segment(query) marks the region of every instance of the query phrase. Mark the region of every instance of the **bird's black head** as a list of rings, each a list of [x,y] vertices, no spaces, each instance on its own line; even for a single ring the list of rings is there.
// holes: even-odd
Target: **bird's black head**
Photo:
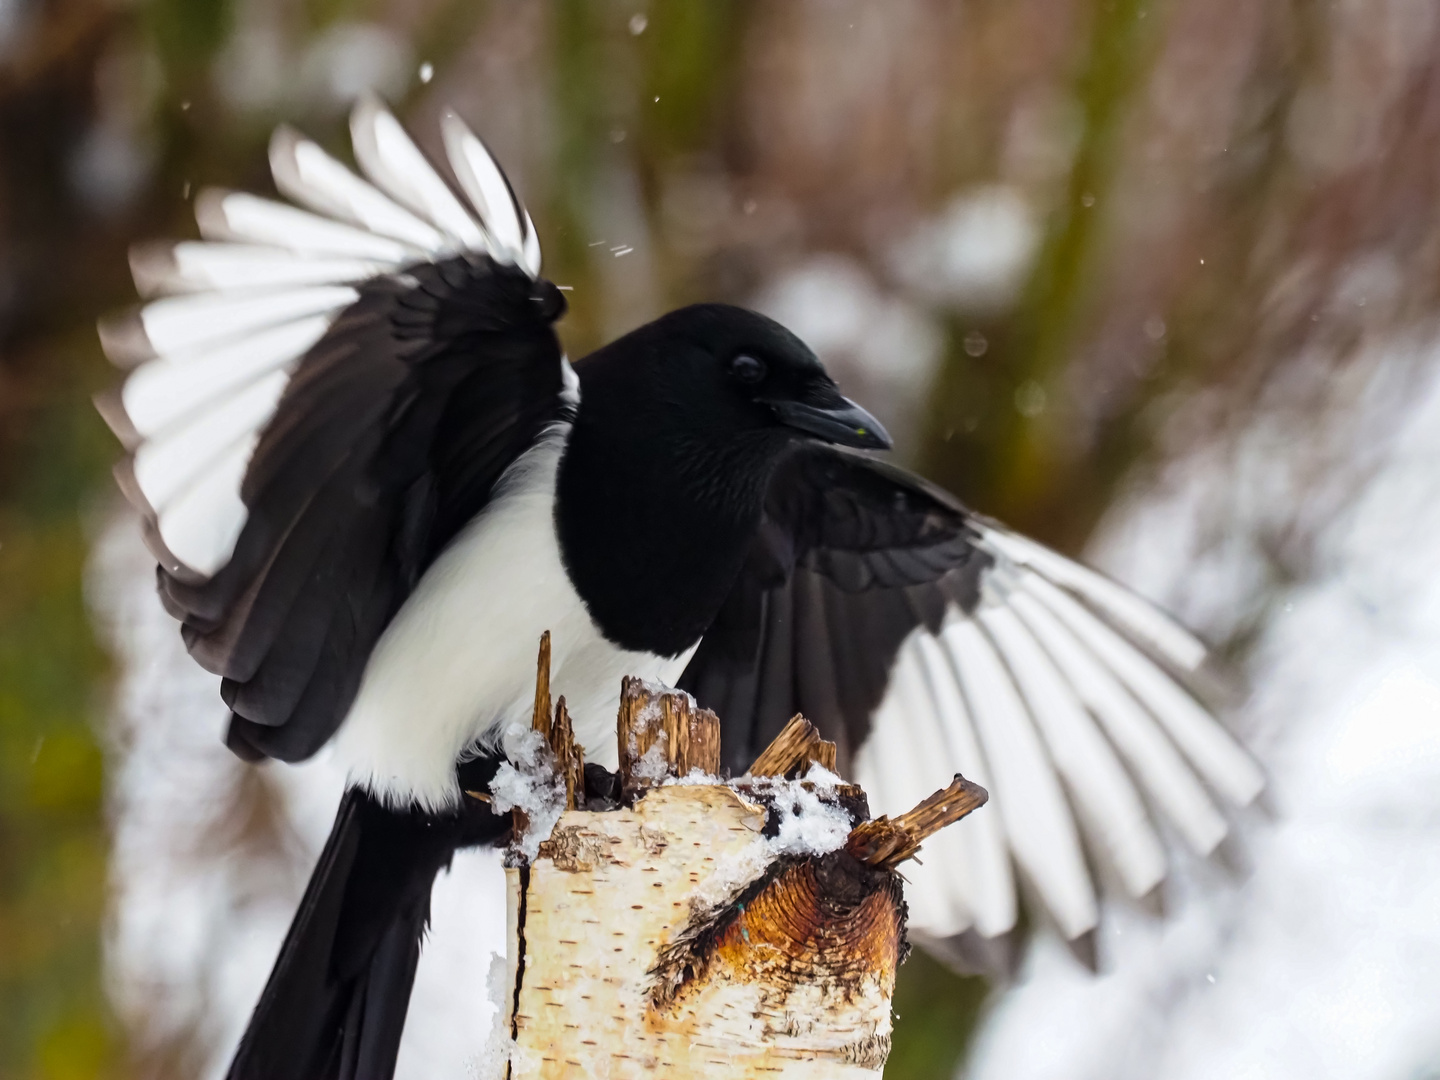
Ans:
[[[580,401],[557,482],[556,523],[568,575],[606,637],[628,649],[674,656],[695,643],[715,616],[752,545],[773,470],[790,448],[801,441],[821,441],[863,448],[888,448],[891,440],[874,418],[843,396],[809,348],[773,320],[739,308],[711,304],[682,308],[622,337],[579,362]]]
[[[631,385],[630,399],[640,412],[646,402],[660,414],[643,419],[687,432],[690,439],[717,449],[726,446],[778,449],[798,439],[815,439],[857,448],[886,449],[892,444],[882,425],[860,406],[844,397],[812,351],[794,334],[764,315],[729,305],[703,304],[679,309],[617,340],[580,366],[583,386],[590,365],[626,368],[623,381]]]

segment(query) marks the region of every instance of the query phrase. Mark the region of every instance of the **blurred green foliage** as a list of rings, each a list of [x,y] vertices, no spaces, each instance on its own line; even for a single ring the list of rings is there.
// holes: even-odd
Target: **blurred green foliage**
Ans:
[[[0,1077],[79,1080],[116,1074],[118,1041],[101,990],[99,939],[106,901],[103,759],[97,728],[108,665],[94,638],[81,589],[87,544],[80,509],[113,455],[107,434],[90,416],[84,371],[68,366],[69,385],[47,387],[49,400],[24,420],[25,431],[8,465],[0,516]],[[72,354],[96,351],[71,339],[64,346]]]
[[[1059,199],[1048,210],[1043,242],[1016,307],[989,319],[952,317],[947,352],[932,407],[923,468],[938,481],[1005,521],[1062,547],[1078,546],[1107,502],[1112,487],[1141,450],[1123,423],[1107,427],[1107,439],[1126,442],[1118,454],[1097,453],[1081,459],[1067,456],[1051,410],[1019,407],[1019,395],[1039,393],[1042,401],[1063,396],[1060,382],[1097,284],[1111,176],[1116,164],[1116,141],[1137,83],[1143,77],[1159,19],[1146,19],[1157,6],[1152,0],[1092,0],[1083,12],[1088,18],[1089,44],[1075,52],[1072,90],[1079,128],[1076,149]],[[988,345],[982,356],[969,356],[963,346],[966,334],[979,329]]]
[[[891,1055],[886,1067],[886,1077],[919,1080],[942,1080],[953,1075],[968,1046],[980,1010],[989,991],[988,980],[977,976],[963,977],[954,974],[922,951],[914,949],[903,968],[894,999],[895,1033]]]
[[[643,159],[650,167],[652,185],[655,170],[682,154],[715,149],[725,118],[722,105],[733,96],[739,53],[738,46],[747,11],[743,0],[719,0],[708,4],[658,4],[648,17],[644,35],[639,38],[644,74],[639,89]]]
[[[150,0],[141,9],[142,25],[152,43],[168,77],[180,81],[198,81],[218,50],[224,45],[233,27],[234,16],[232,0]]]

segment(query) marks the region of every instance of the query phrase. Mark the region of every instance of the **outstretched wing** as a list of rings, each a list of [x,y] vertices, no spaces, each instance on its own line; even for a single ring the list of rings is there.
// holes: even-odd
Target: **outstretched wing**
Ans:
[[[159,591],[197,660],[223,677],[222,693],[233,712],[228,742],[241,755],[305,758],[323,744],[344,717],[375,642],[429,563],[486,502],[500,475],[567,406],[566,365],[551,325],[565,307],[560,292],[538,276],[541,255],[528,216],[480,141],[454,116],[444,118],[444,136],[459,193],[436,172],[390,113],[370,99],[352,117],[352,137],[364,180],[301,136],[282,128],[271,142],[276,185],[299,206],[232,192],[206,192],[196,201],[202,240],[140,247],[131,258],[138,287],[155,300],[101,330],[108,353],[118,364],[139,365],[100,409],[133,451],[117,471],[122,487],[144,516],[146,537],[159,561]]]
[[[795,712],[801,712],[839,745],[842,766],[869,792],[875,812],[898,814],[960,772],[990,789],[992,810],[927,840],[924,863],[907,870],[912,926],[937,944],[972,930],[989,939],[1013,929],[1018,912],[1012,865],[1025,877],[1068,939],[1096,926],[1096,903],[1082,839],[1133,896],[1145,895],[1164,877],[1166,860],[1149,813],[1153,807],[1199,852],[1211,852],[1228,828],[1210,793],[1236,804],[1251,802],[1264,783],[1256,764],[1176,680],[1204,661],[1203,645],[1163,614],[1114,582],[965,509],[948,494],[896,468],[834,448],[806,447],[785,460],[772,481],[763,522],[741,577],[682,678],[682,685],[722,718],[727,763],[739,771]]]

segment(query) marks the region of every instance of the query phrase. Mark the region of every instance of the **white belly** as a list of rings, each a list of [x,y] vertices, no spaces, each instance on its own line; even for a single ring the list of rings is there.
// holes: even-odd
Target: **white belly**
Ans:
[[[627,674],[673,684],[694,651],[667,659],[621,649],[604,640],[563,570],[553,517],[554,481],[568,428],[559,427],[506,472],[495,498],[432,564],[377,644],[334,746],[351,779],[394,806],[413,801],[433,811],[457,804],[460,797],[453,770],[458,756],[479,738],[495,736],[508,724],[529,722],[533,704],[536,655],[541,634],[549,629],[552,639],[552,694],[564,695],[587,759],[614,768],[617,761],[614,732],[621,678]]]

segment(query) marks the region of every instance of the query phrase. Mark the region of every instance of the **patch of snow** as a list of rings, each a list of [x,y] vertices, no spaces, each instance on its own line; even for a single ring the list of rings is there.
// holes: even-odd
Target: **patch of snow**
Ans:
[[[914,293],[933,303],[987,311],[1006,308],[1014,302],[1036,254],[1041,233],[1034,211],[1018,189],[1005,185],[985,185],[960,192],[937,217],[922,222],[889,253],[893,273]]]
[[[492,1022],[488,1038],[482,1050],[468,1061],[463,1074],[470,1080],[507,1080],[514,1046],[510,1025],[506,1022],[510,1006],[509,1001],[514,991],[506,956],[497,953],[493,955],[489,966],[486,983],[488,1000],[492,1011]]]
[[[816,789],[833,795],[841,785],[845,784],[844,779],[836,773],[826,768],[817,762],[811,762],[802,779],[807,783],[813,785]]]
[[[844,808],[833,802],[824,800],[818,791],[809,790],[796,782],[791,791],[778,797],[771,811],[779,815],[779,832],[770,842],[774,853],[793,855],[822,855],[842,848],[852,828],[849,815]]]
[[[213,65],[213,78],[223,100],[238,112],[261,113],[285,102],[300,103],[322,114],[348,110],[358,96],[371,91],[390,101],[402,95],[415,69],[409,42],[381,23],[336,21],[305,43],[295,41],[282,22],[258,5],[244,5],[236,27]]]
[[[501,851],[488,848],[457,851],[449,871],[440,873],[432,890],[430,925],[420,957],[394,1080],[427,1080],[434,1077],[464,1077],[469,1063],[483,1053],[503,1008],[498,1011],[491,996],[473,991],[477,972],[493,969],[498,952],[500,968],[505,969],[505,887]]]
[[[381,23],[341,21],[329,25],[310,43],[292,71],[298,80],[297,93],[318,108],[347,109],[362,93],[373,92],[390,101],[402,94],[414,69],[409,42]]]
[[[284,100],[292,81],[294,58],[282,29],[274,20],[256,18],[245,4],[232,32],[211,66],[212,76],[221,99],[236,112],[258,113],[275,107]]]
[[[795,780],[746,776],[724,782],[695,770],[686,778],[671,782],[692,784],[709,783],[725,784],[749,800],[761,793],[771,813],[778,815],[778,833],[772,837],[757,835],[752,842],[717,866],[716,870],[691,893],[691,905],[699,911],[724,903],[761,875],[779,856],[822,855],[842,848],[853,826],[848,813],[837,801],[837,787],[845,782],[833,772],[813,763],[804,777]]]
[[[129,207],[151,176],[155,162],[154,148],[146,133],[135,130],[132,126],[106,118],[95,122],[73,149],[67,172],[72,186],[88,208],[102,215],[116,214]]]
[[[514,847],[529,862],[536,858],[540,844],[548,838],[565,810],[565,784],[553,767],[553,757],[542,735],[532,728],[517,726],[506,732],[502,744],[508,759],[501,764],[490,786],[492,810],[501,813],[514,809],[522,810],[527,820],[527,828],[513,840]]]
[[[727,782],[717,775],[708,773],[698,767],[693,768],[684,776],[667,777],[663,781],[661,786],[716,786],[723,785]]]
[[[666,757],[665,738],[663,734],[633,764],[631,771],[632,776],[652,784],[661,784],[669,779],[669,764]]]
[[[853,827],[848,811],[838,803],[837,787],[844,782],[836,774],[812,762],[804,776],[794,780],[779,778],[741,778],[751,790],[763,792],[770,801],[770,813],[777,816],[778,832],[768,842],[772,855],[822,855],[842,848]]]
[[[941,333],[934,321],[920,309],[898,297],[886,293],[857,260],[834,254],[819,254],[771,281],[752,302],[755,309],[781,322],[803,340],[828,364],[853,365],[869,378],[883,383],[887,395],[909,397],[923,393],[930,383],[942,349]]]
[[[696,886],[689,895],[690,908],[696,912],[707,911],[730,901],[735,895],[760,876],[774,860],[774,853],[767,838],[757,835],[750,843],[736,852],[718,861],[713,872]]]

